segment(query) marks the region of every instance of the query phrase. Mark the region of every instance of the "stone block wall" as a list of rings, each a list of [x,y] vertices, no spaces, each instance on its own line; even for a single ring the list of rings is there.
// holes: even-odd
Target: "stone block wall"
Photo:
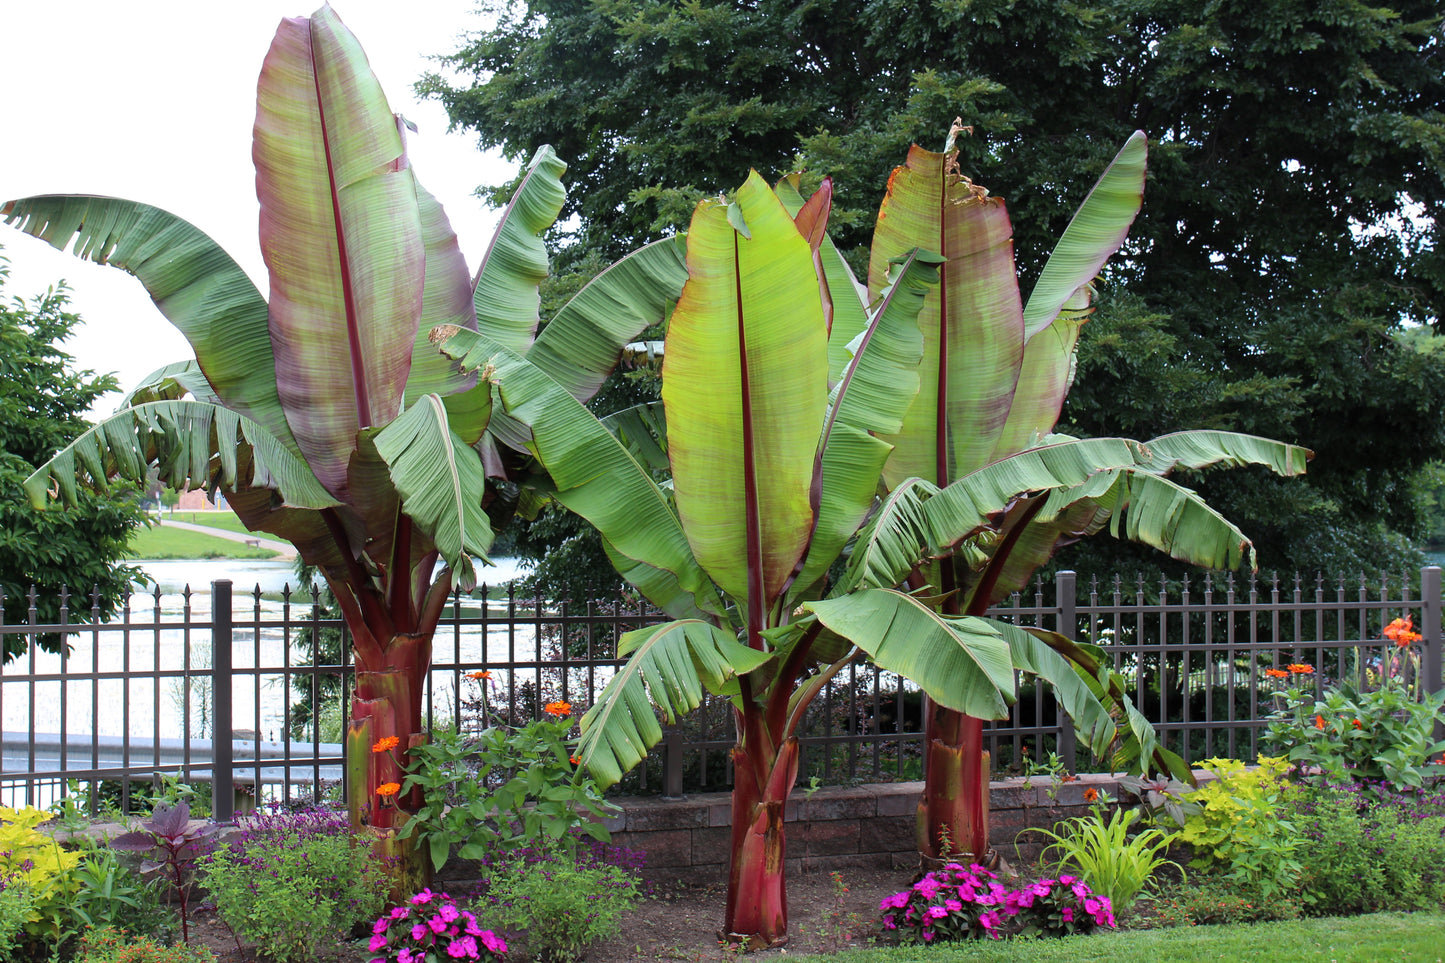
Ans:
[[[822,787],[812,793],[796,790],[786,806],[787,872],[824,872],[852,868],[915,870],[919,864],[915,835],[916,813],[923,785],[920,781],[847,787]],[[724,791],[666,800],[655,797],[626,797],[614,800],[624,812],[606,822],[615,844],[644,851],[647,872],[689,870],[702,875],[726,877],[730,840],[730,795]],[[1089,812],[1084,793],[1090,788],[1120,798],[1116,777],[1087,773],[1068,783],[1054,785],[1046,777],[1012,778],[991,783],[990,819],[992,844],[1010,863],[1035,859],[1045,842],[1027,829],[1050,828],[1059,821]]]

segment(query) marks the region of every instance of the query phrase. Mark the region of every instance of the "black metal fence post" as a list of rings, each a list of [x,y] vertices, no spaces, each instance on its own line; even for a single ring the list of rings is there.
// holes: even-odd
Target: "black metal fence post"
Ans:
[[[679,728],[669,728],[665,735],[663,761],[664,765],[663,782],[663,798],[671,801],[684,798],[683,785],[684,753],[683,734]]]
[[[1066,570],[1056,573],[1056,631],[1068,638],[1073,639],[1077,631],[1076,597],[1077,587],[1077,577],[1075,572]],[[1057,710],[1059,755],[1065,767],[1072,772],[1076,769],[1077,761],[1076,733],[1071,719],[1060,705]]]
[[[1442,649],[1445,645],[1442,635],[1442,569],[1438,566],[1427,566],[1421,570],[1421,586],[1423,651],[1420,680],[1422,690],[1434,693],[1440,691],[1445,682],[1442,678]],[[1445,724],[1437,722],[1435,735],[1437,740],[1445,738]]]
[[[233,821],[235,800],[233,763],[232,646],[233,638],[232,583],[229,579],[212,581],[212,647],[211,670],[212,722],[212,811],[215,822],[226,823]]]

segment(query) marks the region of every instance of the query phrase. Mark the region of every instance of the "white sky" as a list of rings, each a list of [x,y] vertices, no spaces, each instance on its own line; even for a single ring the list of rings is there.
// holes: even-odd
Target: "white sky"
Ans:
[[[256,78],[280,18],[311,15],[321,0],[0,0],[0,119],[5,133],[0,155],[0,200],[44,193],[81,193],[117,196],[150,203],[187,219],[212,236],[246,269],[263,293],[269,289],[257,239],[257,208],[251,152]],[[366,51],[393,108],[420,128],[408,138],[409,156],[422,184],[443,203],[473,270],[489,239],[497,216],[470,194],[478,185],[504,181],[513,166],[478,151],[472,134],[446,132],[447,116],[439,103],[415,101],[410,86],[431,66],[426,57],[455,50],[463,33],[484,27],[470,0],[335,0],[333,7]],[[7,226],[0,226],[0,246],[12,267],[5,295],[30,297],[63,278],[72,286],[72,307],[85,321],[65,346],[81,367],[114,372],[127,389],[161,365],[191,357],[189,345],[152,304],[139,282],[119,269],[92,265]],[[96,405],[95,413],[111,412],[120,396],[112,394]]]

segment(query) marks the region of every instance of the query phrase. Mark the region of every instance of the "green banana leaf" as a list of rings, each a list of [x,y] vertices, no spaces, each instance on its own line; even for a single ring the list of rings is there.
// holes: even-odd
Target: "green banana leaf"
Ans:
[[[681,620],[626,633],[619,642],[618,657],[630,657],[583,717],[580,724],[579,757],[602,789],[617,783],[623,773],[642,760],[649,749],[661,740],[662,734],[653,706],[660,710],[669,724],[701,704],[704,687],[719,693],[731,677],[751,671],[770,657],[738,642],[731,633],[705,621]]]
[[[308,19],[283,20],[264,61],[258,85],[253,155],[256,164],[262,253],[270,273],[269,325],[275,361],[276,388],[300,451],[326,489],[345,499],[348,466],[359,430],[386,424],[400,412],[422,305],[425,271],[417,193],[396,121],[357,41],[327,6]]]

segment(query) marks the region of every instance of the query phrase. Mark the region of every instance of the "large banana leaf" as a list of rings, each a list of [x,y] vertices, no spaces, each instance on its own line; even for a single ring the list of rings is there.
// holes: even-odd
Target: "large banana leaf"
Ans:
[[[73,237],[76,256],[117,267],[136,276],[166,318],[187,338],[211,387],[227,407],[257,422],[290,450],[300,453],[277,396],[274,359],[268,331],[266,301],[243,270],[214,240],[191,224],[159,208],[126,200],[85,195],[48,195],[8,201],[0,211],[9,223],[62,249]]]
[[[810,246],[768,185],[754,171],[738,192],[735,206],[707,200],[697,208],[688,235],[688,281],[671,320],[664,363],[663,391],[677,510],[697,561],[748,616],[748,624],[762,628],[766,611],[792,577],[814,527],[813,495],[820,435],[827,404],[826,326],[817,285],[798,282],[815,276]]]
[[[376,450],[389,466],[391,480],[400,495],[407,515],[428,535],[454,574],[458,586],[468,591],[476,585],[472,556],[485,558],[493,537],[492,528],[480,500],[486,486],[481,462],[465,442],[450,431],[447,412],[438,396],[428,395],[374,435]]]
[[[330,8],[324,7],[310,19],[283,20],[264,62],[258,85],[254,146],[263,254],[271,277],[270,322],[277,390],[298,445],[320,481],[333,494],[344,495],[350,458],[360,429],[387,424],[400,410],[422,306],[425,277],[425,256],[416,189],[396,121],[356,39],[342,25]]]
[[[75,503],[78,485],[103,491],[113,476],[142,482],[151,466],[158,467],[161,480],[174,488],[270,489],[285,506],[320,509],[338,506],[338,501],[323,489],[307,465],[255,422],[220,406],[196,401],[173,400],[151,402],[117,412],[76,438],[26,479],[23,485],[33,507],[43,510],[54,496],[70,506]]]
[[[926,342],[919,399],[900,432],[885,438],[896,446],[884,477],[890,489],[909,477],[921,477],[943,486],[988,462],[1007,420],[1022,357],[1024,322],[1015,274],[1011,226],[1002,200],[985,196],[949,169],[950,156],[912,147],[905,165],[894,170],[875,228],[868,284],[871,299],[884,289],[889,260],[919,246],[945,257],[939,289],[929,298],[918,319]]]
[[[876,665],[914,681],[938,704],[981,718],[1001,718],[1007,715],[1007,703],[1013,700],[1014,679],[1008,646],[997,627],[984,619],[972,617],[943,617],[914,597],[889,589],[867,589],[802,605],[829,629],[865,651]]]
[[[1076,642],[1061,634],[1027,626],[994,622],[1009,644],[1012,662],[1019,671],[1031,674],[1051,684],[1061,707],[1070,715],[1079,734],[1095,757],[1109,761],[1112,772],[1127,770],[1137,761],[1141,770],[1147,772],[1151,766],[1190,783],[1194,780],[1189,768],[1177,755],[1159,746],[1154,726],[1131,702],[1124,687],[1110,670],[1107,656],[1097,646]]]
[[[715,590],[699,566],[666,495],[624,447],[578,400],[534,365],[483,335],[462,330],[442,333],[441,349],[469,370],[488,368],[509,415],[531,431],[531,445],[553,478],[557,499],[598,529],[622,574],[663,610],[680,616],[721,611]]]
[[[1308,461],[1313,457],[1313,452],[1303,447],[1285,444],[1262,437],[1232,432],[1207,430],[1192,430],[1172,433],[1157,437],[1141,444],[1142,466],[1161,475],[1176,468],[1199,469],[1213,466],[1240,467],[1248,465],[1262,465],[1279,475],[1288,477],[1305,473]]]
[[[541,236],[555,221],[567,196],[560,179],[566,167],[549,145],[538,148],[503,214],[498,227],[478,267],[473,294],[479,328],[511,351],[524,354],[532,343],[539,320],[539,284],[548,275],[548,258]]]
[[[897,260],[890,283],[871,314],[868,326],[855,340],[854,353],[834,385],[821,465],[821,490],[816,524],[803,567],[793,584],[807,595],[838,557],[873,505],[880,475],[891,447],[869,432],[897,432],[918,390],[917,368],[924,345],[915,319],[929,292],[937,283],[938,257],[916,250]]]
[[[581,401],[590,400],[617,363],[620,349],[650,326],[664,320],[672,310],[687,279],[685,237],[672,237],[646,245],[610,266],[580,290],[544,327],[526,353],[526,357]]]
[[[1024,311],[1025,345],[1018,382],[1005,427],[995,447],[994,460],[1030,446],[1052,431],[1071,383],[1079,329],[1091,309],[1092,293],[1091,283],[1109,257],[1120,247],[1143,199],[1148,138],[1137,131],[1124,144],[1072,218],[1041,273]]]
[[[411,368],[405,385],[405,404],[409,407],[426,394],[449,396],[465,393],[476,385],[475,374],[461,372],[429,342],[430,329],[445,324],[476,331],[477,323],[466,263],[457,238],[441,205],[417,183],[418,212],[425,253],[425,278],[420,319],[412,350]]]
[[[830,386],[838,381],[853,355],[848,346],[869,323],[867,287],[858,282],[847,262],[843,259],[830,237],[824,234],[817,252],[828,289],[832,307],[828,344],[829,376]],[[800,175],[792,174],[780,180],[775,186],[777,195],[791,215],[796,218],[806,202],[799,191]]]
[[[705,621],[682,620],[628,632],[619,642],[618,657],[631,656],[581,719],[580,757],[602,789],[616,783],[623,773],[642,760],[663,735],[653,708],[660,709],[669,723],[701,704],[704,687],[719,693],[731,677],[754,669],[770,656],[738,643],[731,633]]]

